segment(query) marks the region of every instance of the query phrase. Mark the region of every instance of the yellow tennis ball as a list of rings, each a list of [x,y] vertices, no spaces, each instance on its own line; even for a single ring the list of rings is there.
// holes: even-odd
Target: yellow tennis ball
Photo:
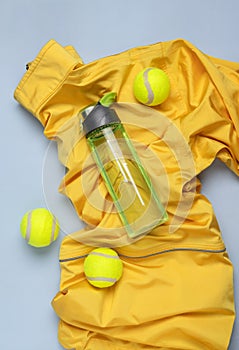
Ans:
[[[113,285],[121,278],[123,270],[123,266],[122,262],[117,253],[117,252],[110,248],[97,248],[92,251],[89,254],[85,259],[84,264],[84,272],[87,279],[90,284],[96,287],[100,288],[104,288],[109,287]]]
[[[57,239],[60,230],[58,221],[53,215],[50,211],[44,208],[38,208],[29,211],[25,213],[21,221],[20,225],[20,229],[22,236],[27,242],[30,245],[38,248],[47,246]]]
[[[146,105],[151,106],[155,106],[160,104],[164,102],[168,98],[170,91],[170,82],[167,74],[161,69],[152,67],[148,67],[138,73],[134,80],[133,87],[133,91],[136,99],[140,102]]]

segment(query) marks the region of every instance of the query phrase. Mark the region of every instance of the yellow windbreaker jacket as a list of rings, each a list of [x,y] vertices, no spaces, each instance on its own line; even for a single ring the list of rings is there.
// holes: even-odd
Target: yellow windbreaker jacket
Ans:
[[[157,350],[224,350],[228,348],[235,315],[233,291],[233,270],[211,204],[200,191],[200,182],[198,175],[218,157],[235,173],[239,176],[239,64],[211,57],[203,53],[187,41],[179,39],[132,49],[85,64],[72,46],[63,47],[53,40],[49,41],[31,63],[15,91],[15,98],[43,124],[45,137],[57,141],[59,158],[67,170],[59,190],[71,200],[78,215],[87,224],[84,228],[63,238],[60,251],[61,279],[59,290],[51,304],[59,317],[59,341],[66,349],[87,350]],[[99,176],[81,129],[78,113],[86,106],[96,102],[105,94],[112,91],[117,92],[117,102],[114,106],[150,175],[153,183],[168,212],[169,220],[142,238],[133,242],[127,240],[104,184]],[[112,246],[122,258],[124,269],[122,279],[111,288],[99,289],[90,286],[85,277],[83,270],[84,259],[94,246]],[[169,76],[171,87],[169,99],[157,107],[144,107],[135,100],[132,90],[133,81],[137,73],[145,67],[157,67],[163,69]]]

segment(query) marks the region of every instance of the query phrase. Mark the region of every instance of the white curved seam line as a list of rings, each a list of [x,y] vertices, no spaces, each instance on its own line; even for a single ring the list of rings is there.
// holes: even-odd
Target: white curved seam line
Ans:
[[[112,256],[107,254],[96,252],[91,252],[90,255],[94,255],[103,257],[108,258],[114,259],[118,259],[120,258],[116,255],[114,256],[113,254]]]
[[[116,278],[104,277],[92,277],[86,276],[88,280],[93,281],[97,281],[102,282],[100,281],[105,282],[116,282],[117,280]]]
[[[147,99],[148,97],[148,99],[146,103],[149,104],[151,104],[153,102],[154,98],[154,94],[151,88],[148,77],[149,73],[152,69],[153,68],[149,68],[146,70],[145,71],[143,75],[144,83],[148,93]]]

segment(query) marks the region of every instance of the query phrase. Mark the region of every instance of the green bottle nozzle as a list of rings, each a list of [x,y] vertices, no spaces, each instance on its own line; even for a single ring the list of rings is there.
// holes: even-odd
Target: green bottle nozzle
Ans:
[[[114,92],[108,92],[110,93],[106,93],[99,101],[99,104],[103,105],[105,107],[109,107],[112,103],[116,101],[117,94]]]

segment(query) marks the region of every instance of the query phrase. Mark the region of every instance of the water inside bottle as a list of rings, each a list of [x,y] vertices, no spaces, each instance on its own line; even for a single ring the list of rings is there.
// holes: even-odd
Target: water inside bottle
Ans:
[[[125,132],[121,124],[117,124],[113,129],[112,126],[104,128],[100,132],[96,132],[94,135],[92,146],[94,156],[99,166],[109,192],[115,204],[124,225],[130,237],[135,237],[150,231],[156,226],[166,221],[167,217],[164,209],[155,191],[147,174],[137,156],[131,143],[126,135],[121,134]]]

